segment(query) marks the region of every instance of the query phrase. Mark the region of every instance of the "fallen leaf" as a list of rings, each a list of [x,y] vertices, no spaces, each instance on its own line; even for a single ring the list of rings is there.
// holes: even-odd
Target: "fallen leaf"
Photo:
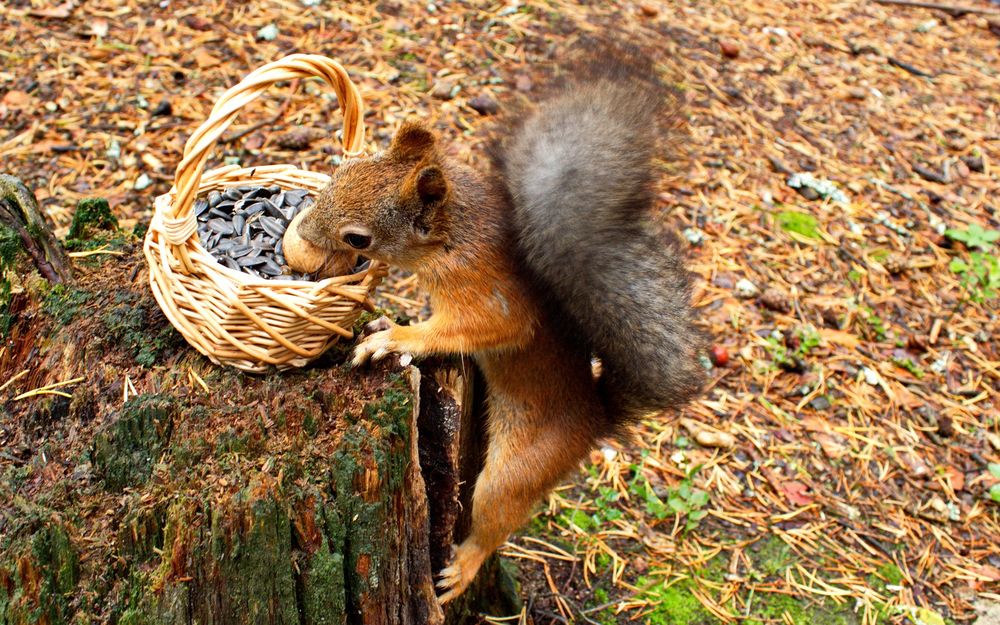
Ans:
[[[813,503],[813,499],[809,492],[809,487],[803,483],[795,480],[790,480],[779,484],[780,489],[790,503],[799,506],[805,506]]]
[[[827,328],[823,328],[819,330],[820,336],[827,342],[841,345],[845,347],[852,348],[856,347],[860,342],[859,338],[854,334],[844,331]]]
[[[221,63],[219,59],[211,55],[207,52],[203,50],[199,50],[194,54],[196,63],[199,69],[203,69],[217,65]]]
[[[32,96],[24,91],[13,90],[6,93],[0,103],[15,108],[21,108],[31,103],[32,99]]]
[[[956,491],[964,490],[965,480],[964,474],[960,471],[951,466],[947,466],[942,468],[943,477],[948,481],[952,489]]]

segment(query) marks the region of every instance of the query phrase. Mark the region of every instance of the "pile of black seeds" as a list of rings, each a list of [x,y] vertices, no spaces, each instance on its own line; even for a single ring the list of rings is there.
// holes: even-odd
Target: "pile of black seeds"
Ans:
[[[209,193],[207,199],[198,199],[193,207],[198,221],[198,232],[201,243],[217,261],[234,270],[263,278],[276,278],[308,281],[314,279],[313,275],[294,271],[287,266],[282,249],[282,239],[288,225],[298,213],[312,205],[314,201],[306,190],[282,190],[278,185],[268,186],[240,186]]]

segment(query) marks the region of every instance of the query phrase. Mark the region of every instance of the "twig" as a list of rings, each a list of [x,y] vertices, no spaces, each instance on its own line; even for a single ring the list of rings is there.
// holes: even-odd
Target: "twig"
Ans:
[[[0,391],[2,391],[12,384],[17,380],[26,375],[30,370],[26,369],[13,376],[1,385],[0,386]]]
[[[890,65],[900,68],[909,73],[917,76],[930,78],[934,77],[934,74],[928,72],[920,69],[910,64],[888,55],[887,60]]]
[[[921,0],[873,0],[878,4],[902,6],[940,10],[953,14],[970,13],[975,13],[993,15],[1000,15],[1000,9],[985,7],[977,7],[965,5],[950,5],[941,3],[920,1]]]

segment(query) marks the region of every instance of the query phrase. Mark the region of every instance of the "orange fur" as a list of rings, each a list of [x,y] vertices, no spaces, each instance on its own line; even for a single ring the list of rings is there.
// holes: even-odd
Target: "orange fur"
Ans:
[[[395,352],[472,354],[487,380],[489,445],[484,467],[474,486],[471,534],[457,548],[452,564],[440,574],[443,603],[463,593],[484,560],[530,515],[531,507],[586,456],[598,436],[606,433],[606,420],[592,373],[589,351],[558,330],[560,320],[551,318],[535,286],[519,268],[503,192],[476,173],[441,156],[431,134],[417,125],[405,124],[386,153],[341,168],[300,229],[303,238],[332,251],[346,246],[337,233],[363,230],[371,233],[372,243],[362,254],[417,272],[430,293],[433,315],[424,322],[409,326],[394,325],[368,336],[355,350],[355,365]]]

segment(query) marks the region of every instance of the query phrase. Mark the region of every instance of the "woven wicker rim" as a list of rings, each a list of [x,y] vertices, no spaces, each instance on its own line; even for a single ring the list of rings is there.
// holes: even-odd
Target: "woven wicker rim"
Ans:
[[[150,267],[150,288],[168,319],[194,347],[217,363],[226,363],[248,371],[264,371],[269,364],[281,367],[300,366],[322,353],[339,337],[352,338],[350,326],[365,305],[370,291],[385,274],[385,267],[373,262],[366,272],[312,282],[268,280],[235,271],[218,263],[200,243],[193,207],[196,198],[207,191],[246,184],[277,184],[285,188],[305,188],[316,194],[327,184],[329,176],[284,165],[270,165],[252,168],[229,166],[202,173],[209,153],[243,107],[252,102],[275,82],[318,76],[335,90],[344,120],[342,138],[345,157],[360,156],[364,147],[363,104],[358,91],[339,62],[319,55],[294,54],[257,69],[221,96],[207,119],[186,142],[183,157],[177,169],[174,188],[154,201],[154,214],[143,249]]]

